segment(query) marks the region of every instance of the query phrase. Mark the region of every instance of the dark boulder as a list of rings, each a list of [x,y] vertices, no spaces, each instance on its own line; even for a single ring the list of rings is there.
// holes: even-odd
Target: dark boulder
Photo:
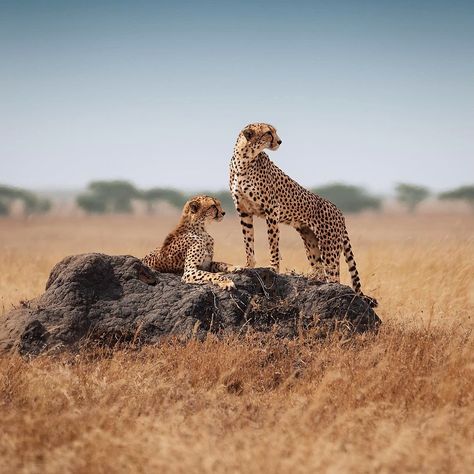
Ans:
[[[107,346],[132,342],[137,345],[158,343],[164,336],[177,336],[184,339],[191,337],[204,338],[208,332],[219,334],[242,332],[251,329],[258,331],[275,331],[278,337],[293,337],[311,330],[315,337],[323,336],[337,327],[354,333],[376,329],[381,322],[366,299],[356,295],[351,288],[338,284],[318,282],[298,275],[278,275],[266,268],[248,269],[230,275],[237,287],[231,291],[224,291],[210,284],[198,285],[182,283],[179,275],[154,273],[133,256],[111,256],[100,254],[85,254],[66,257],[52,269],[43,295],[14,309],[0,320],[0,350],[17,350],[23,354],[34,354],[65,349],[76,349],[90,344]]]

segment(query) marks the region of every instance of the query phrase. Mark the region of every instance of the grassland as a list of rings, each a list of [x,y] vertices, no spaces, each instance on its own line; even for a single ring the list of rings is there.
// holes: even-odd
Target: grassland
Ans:
[[[75,356],[47,356],[28,361],[12,355],[0,356],[0,468],[1,472],[50,473],[77,472],[450,472],[470,472],[474,464],[474,281],[474,218],[470,216],[385,216],[349,217],[348,224],[365,291],[379,299],[383,327],[380,333],[342,341],[337,338],[320,343],[305,340],[285,341],[250,336],[244,339],[209,340],[184,346],[173,342],[139,351],[128,350],[86,353]],[[0,220],[0,317],[19,301],[41,294],[51,266],[67,254],[93,251],[140,256],[161,241],[174,220],[145,217],[78,218],[74,219]],[[216,240],[216,258],[242,265],[243,249],[237,220],[228,219],[210,229]],[[307,270],[303,247],[295,232],[286,228],[282,234],[283,269]],[[263,226],[257,226],[257,263],[269,263]],[[343,263],[343,282],[349,279]]]

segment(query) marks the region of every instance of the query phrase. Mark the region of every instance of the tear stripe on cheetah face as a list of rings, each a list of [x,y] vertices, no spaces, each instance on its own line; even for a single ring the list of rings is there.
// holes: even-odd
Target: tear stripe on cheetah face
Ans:
[[[323,274],[328,281],[339,282],[340,278],[339,260],[342,252],[348,265],[354,290],[362,296],[361,285],[343,215],[337,207],[329,201],[308,191],[288,176],[270,160],[264,149],[276,150],[281,142],[273,126],[262,123],[255,123],[246,126],[238,136],[230,166],[230,187],[234,203],[241,220],[248,268],[255,266],[253,216],[265,218],[267,225],[272,267],[279,272],[280,255],[279,250],[279,223],[291,225],[297,230],[302,238],[308,259],[313,269]],[[377,302],[368,298],[370,304],[375,306]]]
[[[154,250],[142,259],[143,263],[153,269],[165,273],[183,273],[183,282],[203,284],[210,282],[224,289],[230,289],[234,287],[234,282],[219,272],[233,272],[234,266],[225,263],[213,261],[214,239],[206,232],[206,225],[215,221],[221,221],[225,214],[220,201],[210,196],[200,195],[190,199],[184,206],[179,224],[166,238],[162,246]]]

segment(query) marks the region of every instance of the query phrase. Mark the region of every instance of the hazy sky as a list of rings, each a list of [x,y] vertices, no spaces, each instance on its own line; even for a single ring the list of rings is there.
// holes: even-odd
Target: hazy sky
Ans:
[[[174,186],[189,189],[226,189],[229,163],[237,133],[250,121],[272,122],[284,142],[271,158],[291,176],[308,186],[336,180],[365,185],[376,191],[389,191],[396,181],[416,182],[439,190],[474,181],[474,1],[275,1],[267,2],[185,1],[0,1],[0,183],[37,188],[83,187],[92,179],[126,178],[143,187]]]

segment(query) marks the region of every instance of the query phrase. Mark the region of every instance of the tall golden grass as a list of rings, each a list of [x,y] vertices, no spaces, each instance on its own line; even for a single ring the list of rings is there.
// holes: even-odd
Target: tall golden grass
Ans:
[[[255,335],[183,344],[171,341],[158,347],[115,351],[107,350],[26,360],[14,355],[0,355],[0,472],[50,473],[81,472],[470,472],[474,463],[474,342],[472,337],[474,300],[474,218],[463,216],[382,216],[349,217],[348,225],[365,292],[380,300],[379,314],[384,322],[380,333],[343,340],[336,337],[320,343],[309,340],[284,341]],[[94,251],[142,256],[160,242],[175,220],[143,217],[89,217],[76,220],[62,219],[0,220],[0,313],[4,313],[19,301],[41,294],[51,266],[67,254]],[[216,240],[216,258],[238,264],[244,261],[239,225],[234,218],[210,228]],[[308,270],[303,247],[294,231],[285,228],[282,234],[283,269]],[[257,227],[257,263],[269,263],[263,225]],[[348,283],[348,271],[342,262],[343,281]]]

